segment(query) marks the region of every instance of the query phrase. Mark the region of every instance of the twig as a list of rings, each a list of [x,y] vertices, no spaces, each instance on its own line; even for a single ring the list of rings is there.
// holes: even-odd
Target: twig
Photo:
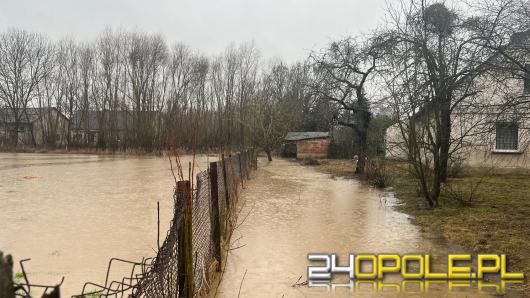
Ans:
[[[295,282],[292,286],[292,287],[296,287],[303,286],[308,284],[308,281],[307,280],[303,282],[298,282],[301,280],[302,276],[302,275],[298,278],[297,282]]]
[[[300,276],[297,280],[292,286],[294,286],[299,282],[302,277],[302,275],[300,275]]]
[[[240,284],[238,295],[238,298],[240,297],[241,290],[243,283],[244,280],[248,269],[246,269]]]
[[[171,155],[168,155],[169,160],[170,164],[170,168],[175,182],[175,187],[177,184],[177,179],[175,174],[173,168],[171,157]]]
[[[229,248],[228,251],[230,251],[238,249],[246,246],[246,244],[244,244],[233,248]]]
[[[160,205],[158,200],[157,202],[157,243],[158,251],[160,251]]]
[[[232,230],[235,230],[243,224],[254,209],[254,207],[252,207],[247,214],[240,223],[236,225],[236,227]]]

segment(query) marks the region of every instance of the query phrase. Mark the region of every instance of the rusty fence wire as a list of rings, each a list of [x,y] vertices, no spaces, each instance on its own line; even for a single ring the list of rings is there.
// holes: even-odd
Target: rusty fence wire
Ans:
[[[232,155],[223,155],[220,161],[210,163],[209,169],[197,174],[193,181],[178,181],[174,194],[174,216],[166,236],[155,257],[136,262],[117,259],[110,260],[107,270],[107,276],[104,284],[86,283],[83,288],[81,294],[73,297],[197,297],[204,296],[209,290],[209,282],[213,273],[220,270],[221,258],[220,250],[223,241],[228,241],[235,225],[238,199],[241,190],[253,171],[257,169],[257,156],[255,150],[251,149]],[[130,274],[119,280],[110,281],[109,276],[114,263],[126,263],[130,265]],[[191,215],[191,221],[185,220]],[[186,225],[191,222],[191,229]],[[190,189],[190,184],[195,189]]]

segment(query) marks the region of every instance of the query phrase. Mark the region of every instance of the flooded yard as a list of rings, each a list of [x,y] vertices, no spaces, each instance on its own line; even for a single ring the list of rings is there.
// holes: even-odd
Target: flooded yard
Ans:
[[[431,254],[436,262],[435,270],[446,270],[446,253],[467,252],[461,248],[444,242],[440,237],[423,234],[411,223],[406,215],[395,211],[392,207],[396,202],[391,193],[381,192],[351,179],[335,178],[293,161],[277,159],[271,163],[261,163],[256,177],[249,182],[240,200],[242,208],[239,227],[235,230],[220,285],[215,284],[211,297],[282,297],[329,296],[325,288],[292,287],[295,283],[305,281],[307,277],[307,253],[336,253],[344,258],[348,253],[362,253]],[[358,293],[352,288],[340,288],[335,292],[339,296],[378,296],[384,293],[371,291]],[[446,296],[446,287],[432,285],[428,295]],[[465,297],[477,295],[476,291],[462,289],[450,294]],[[389,295],[394,296],[395,292],[390,291]]]
[[[14,255],[16,261],[25,258],[32,259],[27,265],[30,281],[41,284],[55,284],[65,277],[61,292],[65,297],[80,293],[83,284],[89,281],[103,284],[109,259],[113,257],[137,261],[155,255],[157,243],[157,200],[161,207],[161,242],[164,238],[172,216],[172,191],[174,183],[167,158],[48,154],[11,154],[1,153],[0,158],[0,250]],[[445,270],[446,254],[468,251],[445,242],[441,237],[423,233],[411,223],[408,216],[393,209],[396,202],[391,192],[383,192],[367,186],[354,179],[335,178],[293,161],[277,159],[270,163],[261,159],[257,171],[241,193],[239,223],[234,233],[219,285],[214,283],[209,297],[280,297],[329,296],[327,289],[293,285],[305,281],[307,276],[307,253],[335,253],[341,255],[364,253],[431,254],[435,261],[435,270]],[[335,292],[340,296],[379,296],[380,292],[357,291],[351,288],[340,288]],[[448,295],[445,285],[433,285],[427,295],[444,296]],[[198,158],[197,172],[206,169],[208,157]],[[456,292],[457,296],[468,297],[478,293],[463,289]],[[112,267],[118,271],[110,278],[123,276],[124,268]],[[187,164],[191,157],[185,157],[182,163]]]
[[[165,237],[172,215],[172,193],[174,182],[168,159],[159,157],[135,157],[57,154],[22,154],[0,153],[0,250],[13,255],[16,263],[21,259],[32,258],[25,265],[32,283],[55,285],[65,276],[61,291],[64,297],[80,293],[84,283],[90,281],[103,284],[109,259],[113,257],[137,261],[144,257],[154,257],[157,244],[157,201],[160,201],[161,243]],[[197,171],[206,169],[207,157],[199,157]],[[183,164],[187,166],[190,157],[183,157]],[[15,272],[21,269],[16,265]]]

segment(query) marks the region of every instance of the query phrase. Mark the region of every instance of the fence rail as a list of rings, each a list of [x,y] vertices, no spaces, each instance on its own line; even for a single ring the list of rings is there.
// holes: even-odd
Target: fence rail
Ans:
[[[195,297],[205,295],[209,289],[209,279],[214,271],[220,271],[222,260],[222,243],[229,240],[237,219],[236,209],[240,190],[250,177],[251,172],[257,169],[257,157],[254,150],[248,150],[234,155],[222,156],[221,160],[210,163],[208,170],[198,173],[193,181],[178,181],[174,194],[174,215],[165,239],[154,258],[144,259],[140,262],[131,262],[113,258],[109,263],[105,284],[86,283],[83,288],[81,294],[73,297],[97,296],[102,297]],[[112,265],[118,262],[131,264],[130,274],[117,281],[108,281]]]

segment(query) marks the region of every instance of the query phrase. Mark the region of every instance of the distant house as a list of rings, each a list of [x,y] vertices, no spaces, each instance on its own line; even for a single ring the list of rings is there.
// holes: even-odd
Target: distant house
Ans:
[[[82,144],[92,146],[97,145],[98,141],[102,141],[103,133],[107,133],[107,138],[112,135],[114,144],[120,145],[124,142],[129,132],[133,127],[133,122],[132,115],[126,111],[104,111],[106,112],[90,110],[88,111],[77,111],[73,114],[71,122],[72,126],[71,132],[72,136],[72,140],[74,144]]]
[[[327,158],[329,152],[330,136],[329,132],[289,132],[284,139],[285,141],[283,155],[287,157],[295,157],[300,159],[311,158]]]
[[[67,144],[67,139],[69,123],[69,119],[55,107],[33,108],[20,109],[19,121],[17,126],[13,109],[5,107],[0,109],[0,145],[4,145],[13,144],[16,138],[16,145],[24,145],[37,146],[48,145],[61,146]]]

